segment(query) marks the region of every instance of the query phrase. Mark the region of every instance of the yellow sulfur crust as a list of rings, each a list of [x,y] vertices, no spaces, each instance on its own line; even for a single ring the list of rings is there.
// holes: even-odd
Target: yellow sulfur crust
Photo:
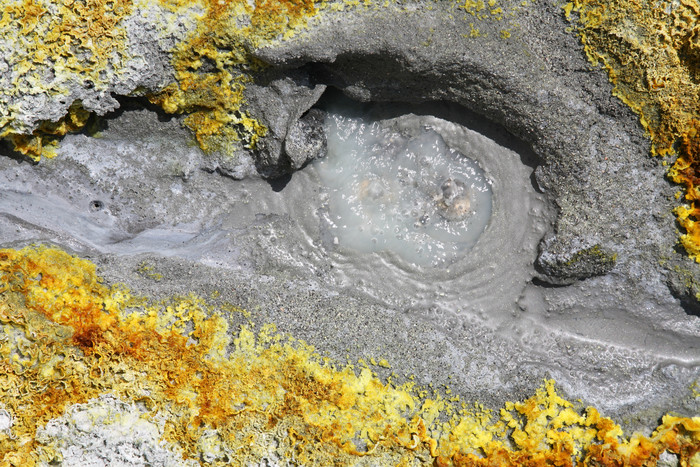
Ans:
[[[246,110],[244,89],[266,65],[254,57],[251,51],[261,46],[295,36],[323,11],[347,11],[360,8],[384,8],[396,2],[387,0],[321,0],[120,0],[13,0],[0,8],[0,33],[21,36],[8,60],[13,83],[4,91],[4,109],[0,104],[0,137],[9,140],[18,151],[37,161],[42,157],[51,157],[58,136],[81,129],[89,116],[79,101],[72,102],[68,114],[55,121],[43,121],[36,129],[22,125],[23,110],[10,102],[20,95],[42,96],[51,101],[68,100],[80,85],[108,94],[120,74],[127,73],[132,62],[126,25],[130,17],[158,7],[157,17],[168,18],[153,26],[163,36],[170,34],[168,22],[180,17],[194,18],[194,29],[170,50],[173,81],[155,89],[132,89],[133,94],[143,95],[169,113],[185,114],[183,123],[192,130],[200,146],[206,150],[220,150],[230,155],[243,148],[253,149],[268,129]],[[502,20],[506,16],[512,17],[521,4],[510,9],[505,1],[462,1],[450,0],[451,11],[460,10],[470,19],[468,38],[482,35],[472,21]],[[511,37],[510,29],[500,31],[503,38]]]
[[[64,83],[78,78],[98,90],[107,89],[107,84],[102,77],[106,69],[123,67],[127,37],[121,21],[132,12],[132,0],[94,0],[53,2],[46,0],[16,0],[4,2],[0,9],[0,32],[7,37],[18,37],[16,55],[4,57],[13,67],[7,72],[11,77],[11,85],[3,89],[3,94],[13,97],[22,94],[45,94],[56,99],[66,95],[68,90]],[[51,157],[56,137],[81,128],[87,121],[88,113],[83,110],[79,102],[74,102],[70,107],[68,114],[57,121],[46,121],[33,131],[16,127],[15,108],[0,109],[0,138],[8,138],[18,151],[36,160],[42,156]],[[52,76],[50,85],[46,85],[48,75]]]
[[[259,138],[266,134],[267,129],[245,111],[243,93],[246,83],[251,81],[251,73],[264,66],[252,56],[249,51],[267,41],[287,37],[306,25],[306,21],[318,13],[319,7],[314,0],[267,0],[254,3],[238,0],[220,2],[216,0],[204,0],[205,14],[199,22],[197,31],[187,40],[177,46],[174,52],[173,65],[176,81],[150,97],[151,102],[159,104],[168,113],[188,113],[184,123],[194,132],[200,146],[206,150],[222,149],[230,153],[235,152],[234,142],[242,141],[247,148],[254,148]],[[168,2],[170,8],[186,6],[186,2]]]
[[[650,137],[653,155],[678,155],[668,173],[670,179],[684,187],[684,204],[676,209],[677,218],[684,231],[680,241],[690,255],[700,263],[700,134],[700,31],[700,4],[695,0],[664,0],[652,2],[640,2],[633,0],[574,0],[563,7],[569,18],[574,11],[578,16],[578,31],[589,59],[595,65],[602,64],[614,86],[613,93],[639,115],[640,122]]]
[[[37,442],[36,429],[64,413],[68,407],[110,393],[123,400],[143,403],[147,409],[144,418],[166,420],[163,437],[190,459],[208,459],[212,465],[244,465],[272,455],[305,465],[350,465],[367,456],[373,465],[421,464],[478,466],[497,465],[583,465],[648,466],[665,450],[679,454],[681,465],[699,465],[700,420],[667,416],[650,438],[636,434],[626,439],[618,425],[592,408],[582,410],[558,395],[551,380],[526,401],[506,404],[498,413],[436,395],[429,399],[411,384],[399,386],[379,381],[368,368],[338,367],[323,359],[305,343],[278,335],[270,325],[257,332],[244,325],[231,340],[227,321],[201,299],[191,295],[156,303],[133,295],[123,287],[103,285],[92,263],[53,248],[29,247],[20,250],[0,249],[0,405],[14,418],[10,431],[0,432],[0,465],[31,466],[38,462],[60,461],[60,453],[48,441]]]

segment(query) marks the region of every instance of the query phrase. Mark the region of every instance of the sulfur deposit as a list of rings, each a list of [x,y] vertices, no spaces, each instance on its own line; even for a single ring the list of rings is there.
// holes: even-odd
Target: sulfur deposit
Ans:
[[[65,445],[81,445],[80,433],[89,432],[111,446],[131,464],[194,465],[200,460],[210,465],[239,464],[262,461],[313,464],[336,462],[351,465],[370,460],[378,464],[498,465],[568,465],[596,462],[600,465],[644,465],[666,451],[677,455],[682,465],[695,465],[700,455],[700,420],[667,416],[651,436],[624,437],[618,425],[589,407],[584,410],[561,397],[550,380],[525,402],[508,402],[498,413],[461,403],[458,397],[431,395],[411,384],[399,385],[379,381],[369,367],[336,366],[303,342],[281,336],[268,326],[257,333],[244,325],[231,340],[225,315],[243,312],[232,307],[217,310],[195,296],[175,298],[161,303],[133,295],[126,289],[104,285],[92,263],[53,248],[29,247],[19,250],[0,250],[2,347],[3,369],[0,383],[3,412],[11,421],[0,436],[0,454],[4,464],[20,466],[59,462],[76,463],[114,461],[117,454],[87,446],[80,451]],[[142,438],[141,444],[131,445],[131,458],[124,447],[135,438]],[[128,440],[119,434],[128,429]]]
[[[100,464],[153,465],[299,464],[304,465],[697,465],[700,363],[700,268],[697,262],[697,4],[686,0],[649,3],[620,0],[533,1],[167,0],[7,0],[0,7],[0,463],[4,465]]]

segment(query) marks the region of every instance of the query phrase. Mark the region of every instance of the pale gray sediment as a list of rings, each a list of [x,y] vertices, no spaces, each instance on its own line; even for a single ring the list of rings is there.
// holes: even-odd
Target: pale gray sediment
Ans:
[[[700,377],[700,318],[682,283],[684,269],[692,276],[698,267],[677,250],[672,212],[674,188],[666,182],[660,161],[649,157],[649,145],[633,113],[613,97],[603,71],[590,69],[576,37],[567,31],[561,9],[542,2],[521,11],[511,38],[502,39],[495,28],[486,37],[464,38],[465,22],[437,3],[433,9],[391,7],[384,10],[325,14],[301,35],[256,53],[279,77],[275,92],[260,88],[255,105],[272,107],[256,116],[279,122],[263,156],[242,152],[236,159],[202,154],[176,119],[128,106],[104,121],[99,137],[68,135],[60,142],[58,157],[33,165],[8,157],[0,157],[0,237],[4,246],[50,241],[94,260],[108,281],[123,281],[141,293],[157,296],[218,290],[223,299],[250,309],[257,324],[271,322],[335,359],[386,358],[397,374],[414,374],[420,384],[449,385],[454,392],[496,408],[502,401],[527,397],[545,376],[553,376],[569,397],[582,399],[631,428],[648,430],[668,410],[696,416],[700,409],[689,386]],[[426,125],[439,133],[448,146],[475,159],[493,184],[493,215],[476,244],[447,267],[413,267],[387,253],[356,253],[336,247],[321,223],[328,199],[311,160],[319,155],[318,117],[298,123],[328,85],[318,107],[329,112],[338,89],[361,101],[347,113],[381,121],[402,133],[420,132]],[[247,177],[258,170],[275,175],[296,168],[287,183]],[[164,276],[159,282],[136,271],[145,263]],[[288,95],[289,108],[274,103]],[[287,160],[281,152],[286,145],[293,147]],[[286,76],[305,89],[295,91]]]

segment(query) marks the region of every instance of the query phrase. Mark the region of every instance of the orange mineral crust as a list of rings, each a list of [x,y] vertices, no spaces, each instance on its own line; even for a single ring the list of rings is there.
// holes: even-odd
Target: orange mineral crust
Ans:
[[[271,325],[256,332],[246,325],[233,332],[224,316],[243,312],[233,306],[214,307],[192,294],[158,302],[134,295],[122,286],[108,286],[97,276],[95,264],[53,248],[40,246],[0,250],[0,408],[12,418],[11,426],[0,433],[0,465],[24,466],[61,461],[61,451],[45,436],[37,439],[37,429],[65,413],[69,408],[106,394],[145,406],[142,419],[164,421],[163,440],[186,459],[213,465],[242,465],[276,457],[304,465],[353,465],[368,461],[373,465],[463,465],[468,466],[577,465],[652,466],[664,451],[676,454],[683,466],[700,465],[700,418],[681,418],[667,415],[651,436],[624,436],[619,426],[590,407],[584,408],[562,399],[550,380],[527,401],[508,403],[497,412],[445,395],[431,394],[411,384],[399,385],[380,381],[366,365],[341,367],[322,357],[306,343],[276,333]]]
[[[612,92],[639,115],[640,122],[650,137],[653,155],[674,155],[678,157],[668,173],[670,179],[684,187],[681,206],[676,209],[678,220],[684,232],[681,236],[681,243],[692,257],[700,263],[700,237],[698,193],[700,146],[698,133],[700,114],[700,5],[696,0],[640,2],[632,0],[575,0],[565,5],[566,16],[577,15],[577,30],[589,59],[595,65],[601,64],[605,68],[614,87]]]

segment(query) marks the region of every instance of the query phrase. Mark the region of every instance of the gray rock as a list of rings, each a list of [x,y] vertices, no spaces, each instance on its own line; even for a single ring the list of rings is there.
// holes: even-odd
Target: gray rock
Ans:
[[[554,253],[553,249],[548,247],[548,241],[544,240],[540,245],[543,251],[538,257],[537,264],[542,273],[541,279],[556,285],[569,285],[579,280],[607,274],[612,270],[618,258],[616,253],[597,245],[572,251],[566,251],[559,253]],[[561,243],[557,243],[557,247],[561,248]]]
[[[292,170],[297,170],[301,168],[310,161],[325,156],[327,148],[325,132],[323,128],[325,113],[319,109],[310,109],[307,113],[293,124],[289,130],[284,142],[284,151],[290,162],[290,166]]]
[[[670,251],[675,241],[673,222],[669,213],[673,206],[670,195],[673,190],[664,179],[661,165],[648,157],[648,145],[634,115],[625,105],[611,97],[611,88],[602,72],[591,73],[577,38],[567,33],[563,13],[553,6],[543,5],[522,12],[518,19],[521,30],[504,40],[498,32],[499,24],[485,26],[480,37],[464,37],[465,22],[445,2],[432,9],[403,10],[399,7],[355,14],[351,22],[329,14],[307,33],[285,42],[256,51],[257,57],[268,63],[288,69],[293,66],[311,69],[315,79],[343,90],[347,95],[362,101],[392,101],[413,102],[448,100],[461,105],[504,127],[534,150],[538,159],[536,182],[559,207],[559,215],[548,242],[541,244],[542,265],[549,264],[548,273],[552,279],[566,282],[590,274],[583,270],[575,273],[563,266],[583,245],[599,245],[610,252],[636,248],[639,241],[655,244],[653,250]],[[641,206],[664,217],[658,222],[649,223],[647,216],[636,215]],[[607,267],[596,266],[589,273],[601,274],[609,271]],[[637,254],[633,253],[628,260],[636,262]]]
[[[255,150],[255,160],[259,173],[266,178],[275,178],[299,168],[307,160],[318,154],[312,147],[301,148],[301,138],[319,137],[318,125],[313,116],[300,123],[299,118],[314,105],[327,87],[323,85],[313,85],[303,73],[288,72],[284,75],[268,80],[259,79],[257,83],[247,86],[245,93],[250,113],[264,123],[269,132],[257,143]],[[292,152],[288,160],[283,147],[292,127],[294,128],[293,141],[291,145]]]
[[[14,246],[34,241],[53,242],[95,259],[109,283],[123,282],[142,293],[160,297],[192,290],[206,296],[219,289],[224,299],[252,310],[256,323],[275,322],[280,330],[301,337],[337,361],[386,355],[396,373],[415,374],[420,384],[449,384],[454,392],[496,408],[505,400],[527,397],[544,377],[554,377],[567,394],[620,419],[630,429],[652,428],[668,410],[694,415],[700,408],[689,387],[700,375],[700,320],[695,317],[700,268],[676,247],[673,188],[665,179],[661,161],[649,157],[649,145],[634,113],[614,97],[604,71],[590,68],[577,37],[571,33],[559,7],[544,1],[514,11],[510,20],[478,22],[479,34],[472,34],[474,18],[451,2],[398,2],[384,8],[322,13],[304,33],[253,51],[268,66],[247,88],[248,111],[270,129],[255,152],[206,155],[192,145],[176,120],[160,121],[151,112],[130,110],[114,116],[100,136],[70,135],[62,140],[57,158],[32,165],[0,157],[0,240]],[[490,176],[489,166],[513,157],[520,178],[504,176],[495,181],[500,232],[513,222],[511,236],[481,237],[478,270],[464,257],[464,275],[395,267],[390,255],[368,257],[338,250],[317,226],[325,208],[323,189],[308,162],[323,153],[322,111],[313,107],[331,86],[358,101],[371,118],[393,118],[384,102],[403,103],[400,114],[433,115],[480,133],[507,156],[479,159]],[[81,81],[43,94],[0,100],[0,109],[25,108],[11,128],[31,131],[41,119],[62,116],[73,99],[82,99],[98,114],[115,108],[111,94],[139,93],[138,86],[156,88],[168,79],[167,52],[187,28],[179,21],[170,41],[154,36],[148,20],[130,19],[130,58],[101,95]],[[279,194],[262,181],[246,179],[255,174],[274,177],[296,170],[292,182]],[[157,284],[134,273],[145,260],[157,266],[165,279]],[[539,202],[521,196],[525,184]],[[480,294],[462,294],[469,287],[479,288]],[[0,49],[14,46],[0,38]],[[0,58],[0,80],[6,66]]]
[[[101,47],[90,43],[74,47],[70,50],[75,56],[60,54],[43,59],[36,59],[33,54],[44,45],[34,43],[37,38],[42,39],[51,33],[50,29],[57,25],[42,20],[25,40],[17,40],[15,33],[3,33],[0,39],[0,54],[14,65],[0,64],[0,131],[29,134],[45,122],[56,122],[67,114],[70,107],[76,103],[86,110],[102,116],[118,108],[119,104],[115,97],[156,91],[173,81],[173,71],[170,65],[170,52],[175,44],[183,40],[192,29],[196,20],[197,8],[183,9],[177,14],[151,3],[122,20],[119,25],[124,31],[123,44],[118,37],[112,37],[114,48],[102,61],[90,56]],[[49,4],[48,18],[57,14],[58,4]],[[168,28],[156,27],[159,20],[168,23]],[[25,67],[25,60],[32,61],[31,67]],[[79,62],[82,56],[86,63]],[[80,71],[84,65],[86,70]]]

